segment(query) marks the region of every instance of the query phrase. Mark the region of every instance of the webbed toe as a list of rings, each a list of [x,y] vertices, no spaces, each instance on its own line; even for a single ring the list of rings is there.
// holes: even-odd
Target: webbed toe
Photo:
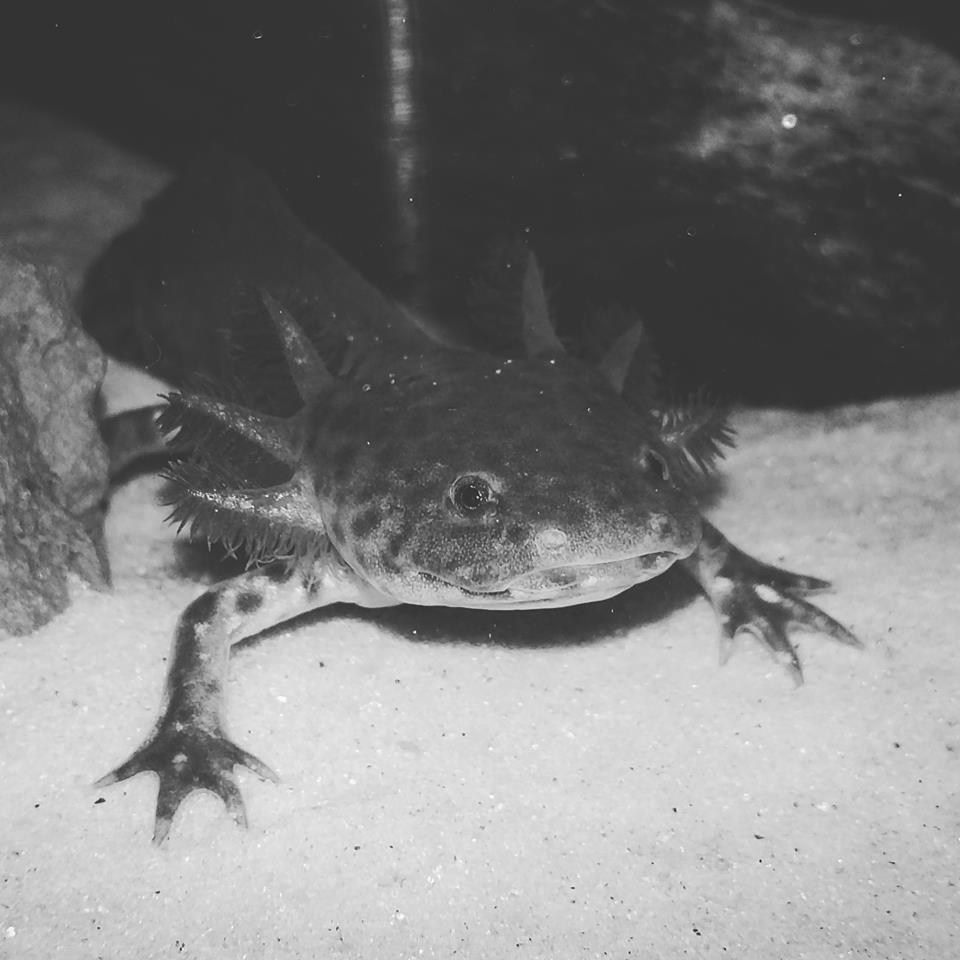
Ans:
[[[729,658],[735,636],[741,632],[747,632],[758,638],[777,660],[782,662],[798,686],[803,683],[803,669],[796,649],[790,637],[790,629],[800,629],[823,634],[849,646],[862,647],[861,642],[842,624],[798,594],[825,589],[828,582],[761,564],[742,554],[751,564],[743,564],[735,580],[720,576],[716,578],[712,600],[721,624],[721,664]]]
[[[829,581],[795,573],[759,561],[737,549],[708,523],[704,522],[702,541],[696,552],[683,563],[698,581],[710,600],[719,619],[721,628],[720,660],[724,664],[729,657],[735,636],[741,632],[748,632],[757,637],[778,661],[782,662],[798,686],[803,683],[803,668],[790,635],[792,628],[820,633],[848,646],[862,648],[860,640],[841,623],[804,598],[806,594],[829,589]]]
[[[243,798],[235,781],[234,768],[238,765],[246,766],[263,779],[276,782],[278,778],[273,771],[255,756],[235,745],[218,731],[209,732],[172,723],[160,727],[151,738],[126,761],[93,784],[98,788],[129,778],[141,772],[150,771],[157,773],[159,782],[153,842],[158,845],[166,838],[177,810],[189,794],[196,790],[208,790],[221,798],[228,812],[240,827],[246,827],[247,821]]]

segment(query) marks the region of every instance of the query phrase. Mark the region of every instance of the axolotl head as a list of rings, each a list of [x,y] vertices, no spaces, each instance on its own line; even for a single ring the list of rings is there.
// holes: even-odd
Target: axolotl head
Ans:
[[[566,357],[501,361],[477,355],[447,353],[439,363],[436,357],[405,358],[382,372],[334,388],[310,409],[303,466],[310,474],[327,535],[346,563],[375,589],[394,601],[492,609],[561,606],[609,597],[658,574],[695,549],[700,537],[700,519],[692,494],[677,477],[656,416],[625,403],[600,374]]]

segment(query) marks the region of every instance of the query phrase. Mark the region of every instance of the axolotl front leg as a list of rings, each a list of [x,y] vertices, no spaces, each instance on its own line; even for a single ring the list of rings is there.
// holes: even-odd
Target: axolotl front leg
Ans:
[[[277,565],[256,570],[222,582],[193,601],[180,616],[161,714],[151,736],[127,761],[95,783],[97,788],[152,770],[160,776],[153,841],[158,845],[167,836],[174,816],[182,801],[194,790],[205,789],[219,795],[236,822],[246,825],[245,807],[233,773],[236,764],[244,765],[263,778],[276,781],[275,773],[259,759],[231,742],[224,732],[225,683],[231,645],[240,640],[311,609],[338,602],[347,602],[367,607],[388,606],[395,602],[371,589],[330,551],[304,572]]]
[[[681,562],[705,592],[719,618],[721,630],[721,664],[728,658],[734,636],[742,630],[756,635],[775,657],[782,662],[798,685],[803,682],[802,666],[787,631],[791,626],[824,634],[844,644],[859,648],[863,645],[846,627],[806,600],[804,595],[829,588],[829,582],[791,572],[759,561],[744,553],[727,540],[717,529],[704,520],[701,539],[697,549]]]

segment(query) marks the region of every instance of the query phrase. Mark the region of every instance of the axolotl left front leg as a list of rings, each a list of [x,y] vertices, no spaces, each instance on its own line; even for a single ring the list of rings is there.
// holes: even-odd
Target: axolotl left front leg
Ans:
[[[707,521],[703,519],[701,539],[694,553],[680,562],[700,585],[712,604],[720,624],[720,659],[723,664],[728,658],[735,635],[742,631],[754,634],[785,667],[798,685],[803,682],[802,667],[796,650],[789,637],[789,628],[794,627],[824,634],[843,644],[859,648],[863,645],[846,627],[806,600],[804,595],[830,588],[828,581],[795,573],[758,561],[737,548]]]
[[[161,714],[149,739],[124,763],[95,783],[98,788],[152,770],[160,776],[153,841],[158,845],[166,838],[178,806],[193,790],[206,789],[220,796],[236,822],[246,825],[245,807],[233,773],[236,764],[244,765],[263,778],[276,781],[276,775],[264,763],[229,740],[224,731],[224,688],[231,647],[235,642],[309,610],[337,602],[347,602],[366,607],[388,606],[394,603],[362,581],[330,551],[304,571],[277,565],[253,571],[220,583],[193,601],[180,616]]]

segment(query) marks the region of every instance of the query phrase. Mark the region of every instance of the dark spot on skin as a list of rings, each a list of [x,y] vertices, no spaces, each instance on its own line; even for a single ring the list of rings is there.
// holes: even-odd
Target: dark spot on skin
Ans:
[[[478,540],[478,534],[477,528],[469,524],[463,525],[451,525],[444,532],[444,541],[458,552],[472,552]],[[487,537],[481,533],[479,537],[481,541]]]
[[[409,539],[407,530],[401,529],[393,534],[388,540],[386,562],[392,567],[396,569],[399,565],[400,553],[407,544]]]
[[[275,563],[265,568],[265,575],[267,579],[274,583],[285,583],[290,577],[291,571],[284,563]]]
[[[218,605],[218,594],[214,591],[208,591],[199,597],[188,606],[184,612],[182,619],[182,627],[191,628],[204,623],[209,623],[214,619]]]
[[[505,537],[506,541],[512,545],[520,545],[526,540],[526,529],[521,523],[511,523],[506,530]]]
[[[351,534],[355,540],[364,540],[368,538],[376,528],[380,521],[380,512],[378,508],[369,504],[359,512],[352,520],[350,524]]]
[[[236,600],[236,608],[238,612],[246,614],[255,611],[262,605],[263,599],[261,595],[255,592],[249,591],[239,594]]]

